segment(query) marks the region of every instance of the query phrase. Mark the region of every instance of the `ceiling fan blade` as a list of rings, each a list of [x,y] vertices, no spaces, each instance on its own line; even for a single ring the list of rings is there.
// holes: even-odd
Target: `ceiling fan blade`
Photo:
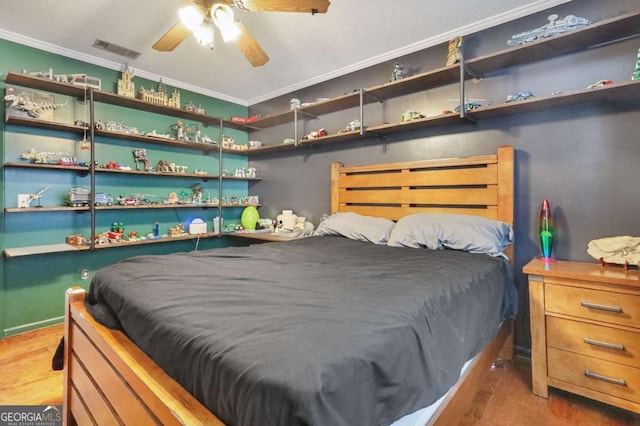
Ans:
[[[249,62],[255,67],[265,65],[269,60],[268,56],[242,23],[238,21],[234,22],[241,31],[241,33],[238,37],[235,42]]]
[[[253,11],[286,12],[311,13],[326,13],[330,4],[330,0],[233,0],[233,2],[238,8]]]
[[[169,30],[158,40],[152,45],[153,49],[160,51],[171,51],[173,50],[192,33],[185,25],[179,22]]]

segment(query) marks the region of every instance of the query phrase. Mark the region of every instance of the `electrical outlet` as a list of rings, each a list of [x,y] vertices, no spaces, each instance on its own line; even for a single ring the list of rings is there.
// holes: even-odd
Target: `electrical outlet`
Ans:
[[[88,269],[82,269],[81,272],[81,276],[82,280],[88,280],[90,277],[90,273]]]

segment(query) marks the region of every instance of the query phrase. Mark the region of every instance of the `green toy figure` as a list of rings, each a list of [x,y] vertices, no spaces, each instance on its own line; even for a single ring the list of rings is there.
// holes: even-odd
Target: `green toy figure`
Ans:
[[[640,80],[640,49],[638,49],[638,52],[636,65],[635,70],[632,77],[632,80]]]

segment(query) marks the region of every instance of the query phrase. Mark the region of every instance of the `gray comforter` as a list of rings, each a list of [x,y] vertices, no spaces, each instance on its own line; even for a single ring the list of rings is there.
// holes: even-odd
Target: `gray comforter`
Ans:
[[[339,237],[314,237],[291,242],[262,244],[160,256],[138,256],[99,270],[93,279],[87,301],[98,321],[118,326],[172,377],[228,425],[386,425],[438,399],[458,378],[462,364],[481,350],[494,334],[501,320],[514,304],[514,297],[510,266],[504,259],[448,250],[439,251],[381,246]]]

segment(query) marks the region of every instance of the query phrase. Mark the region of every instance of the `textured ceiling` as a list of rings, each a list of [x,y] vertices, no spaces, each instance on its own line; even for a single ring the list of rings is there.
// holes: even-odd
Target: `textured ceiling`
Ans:
[[[570,0],[392,0],[333,0],[326,14],[309,14],[235,11],[237,18],[244,23],[270,57],[270,61],[263,67],[253,68],[233,43],[225,45],[218,36],[214,51],[199,46],[193,37],[189,37],[172,52],[157,52],[151,48],[152,44],[177,22],[178,0],[0,0],[0,37],[119,70],[125,61],[140,76],[155,79],[162,77],[167,84],[193,90],[245,105],[250,105],[334,77],[445,41],[454,36],[471,32],[563,3]],[[97,38],[140,52],[140,58],[132,60],[91,47]]]

